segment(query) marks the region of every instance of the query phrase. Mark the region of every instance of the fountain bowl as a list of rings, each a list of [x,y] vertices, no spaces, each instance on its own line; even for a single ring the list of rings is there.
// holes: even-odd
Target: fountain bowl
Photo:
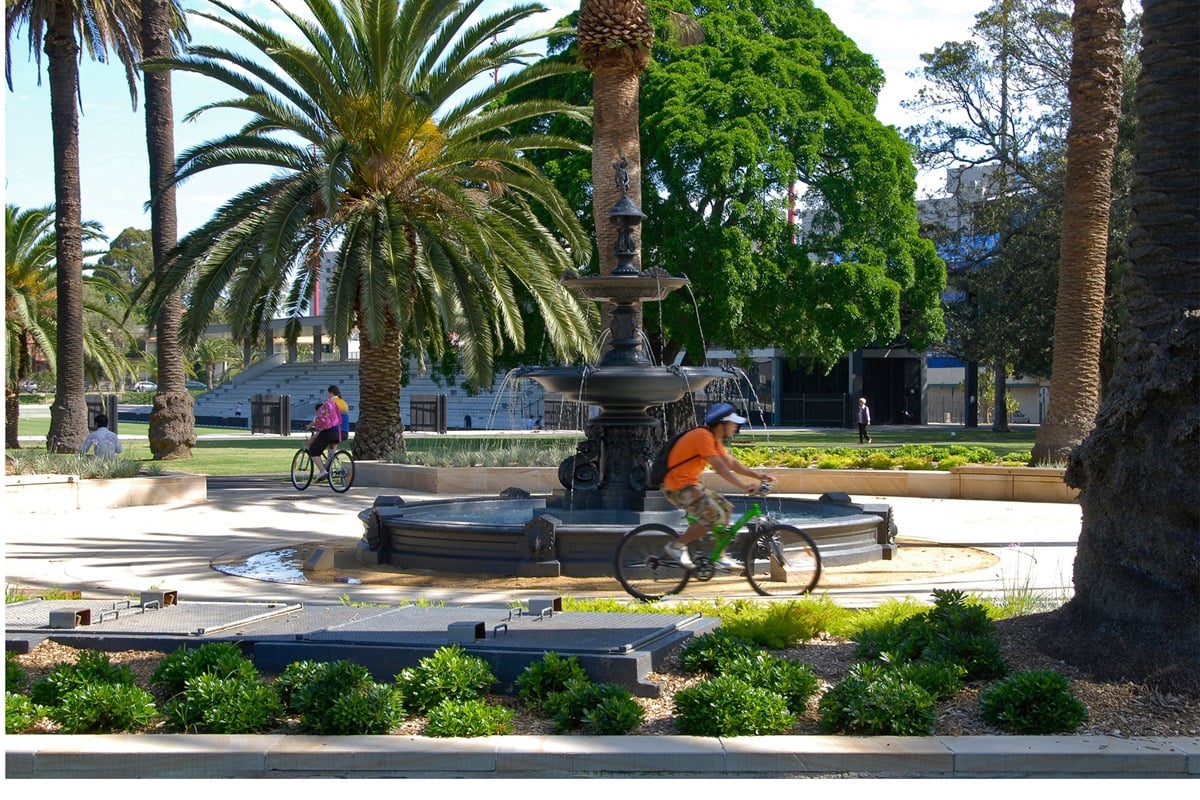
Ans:
[[[406,570],[471,575],[534,577],[613,577],[615,552],[623,535],[637,525],[656,521],[682,530],[686,525],[681,512],[610,509],[574,510],[557,506],[561,496],[533,496],[519,490],[507,490],[501,497],[440,500],[406,503],[394,497],[380,497],[372,507],[358,514],[365,531],[359,546],[359,561]],[[826,566],[841,566],[893,558],[895,551],[895,529],[890,506],[855,503],[843,494],[828,494],[817,500],[770,498],[759,501],[768,513],[811,534]],[[745,500],[734,500],[735,514],[742,512]]]

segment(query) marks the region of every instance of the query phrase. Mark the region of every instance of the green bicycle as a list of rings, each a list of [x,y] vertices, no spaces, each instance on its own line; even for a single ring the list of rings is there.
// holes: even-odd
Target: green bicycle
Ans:
[[[781,523],[769,514],[756,502],[752,502],[740,517],[727,526],[714,526],[711,536],[698,540],[691,554],[693,565],[691,570],[663,551],[666,543],[679,537],[679,531],[667,525],[655,523],[641,525],[626,534],[618,547],[615,560],[615,576],[628,593],[644,601],[654,601],[681,591],[691,578],[706,582],[721,574],[732,575],[742,573],[757,593],[766,596],[796,596],[808,593],[816,586],[821,574],[821,558],[815,543],[808,534],[792,525]],[[743,561],[744,569],[731,569],[718,564],[717,559],[723,551]],[[765,482],[757,493],[762,497],[770,488]],[[702,552],[695,552],[708,541],[713,545]]]

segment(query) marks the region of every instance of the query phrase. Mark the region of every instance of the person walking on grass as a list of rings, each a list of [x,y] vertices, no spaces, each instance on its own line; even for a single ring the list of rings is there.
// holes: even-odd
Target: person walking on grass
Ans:
[[[690,569],[693,565],[687,545],[719,525],[728,526],[732,515],[732,505],[722,494],[703,486],[700,481],[701,473],[710,465],[726,480],[751,495],[757,494],[763,482],[774,481],[769,473],[753,470],[743,465],[726,451],[724,442],[732,438],[746,421],[729,403],[717,403],[706,413],[703,426],[698,426],[679,438],[668,455],[668,471],[662,482],[662,492],[667,500],[695,520],[679,538],[667,543],[665,549],[668,556]],[[739,569],[742,565],[719,553],[716,564],[728,569]],[[753,478],[757,482],[746,487],[737,475]]]
[[[868,432],[868,427],[871,421],[870,409],[865,398],[859,398],[859,405],[856,411],[855,417],[858,428],[859,444],[870,444],[872,440]]]

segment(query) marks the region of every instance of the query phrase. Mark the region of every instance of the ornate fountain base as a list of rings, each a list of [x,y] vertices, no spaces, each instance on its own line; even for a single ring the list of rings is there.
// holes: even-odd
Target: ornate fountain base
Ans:
[[[527,496],[492,499],[463,499],[395,504],[397,498],[379,498],[376,505],[358,515],[365,526],[359,557],[365,563],[386,564],[399,569],[470,575],[542,577],[612,577],[616,549],[623,535],[637,525],[653,521],[684,529],[682,514],[676,508],[637,511],[596,507],[568,508],[555,504],[564,498]],[[890,506],[858,504],[843,496],[830,495],[816,501],[772,497],[762,502],[773,515],[810,533],[828,566],[838,566],[890,559],[895,553],[895,531]]]

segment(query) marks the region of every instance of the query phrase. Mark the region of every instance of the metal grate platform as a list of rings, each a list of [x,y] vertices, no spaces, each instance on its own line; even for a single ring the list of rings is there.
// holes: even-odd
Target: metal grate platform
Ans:
[[[293,604],[239,602],[235,603],[201,602],[144,607],[129,601],[63,600],[42,600],[38,599],[6,605],[6,633],[73,634],[119,634],[196,636],[215,633],[237,627],[251,626],[260,621],[301,610],[302,606]],[[88,623],[65,627],[50,624],[52,617],[82,611]]]
[[[312,642],[440,647],[452,643],[449,629],[452,623],[483,622],[484,637],[475,639],[473,643],[498,651],[542,651],[565,648],[575,653],[626,654],[642,648],[649,643],[674,633],[700,619],[700,614],[676,615],[594,612],[557,612],[542,614],[522,613],[518,610],[484,607],[429,607],[408,606],[388,610],[307,634],[302,638]],[[458,642],[470,647],[472,642]]]

